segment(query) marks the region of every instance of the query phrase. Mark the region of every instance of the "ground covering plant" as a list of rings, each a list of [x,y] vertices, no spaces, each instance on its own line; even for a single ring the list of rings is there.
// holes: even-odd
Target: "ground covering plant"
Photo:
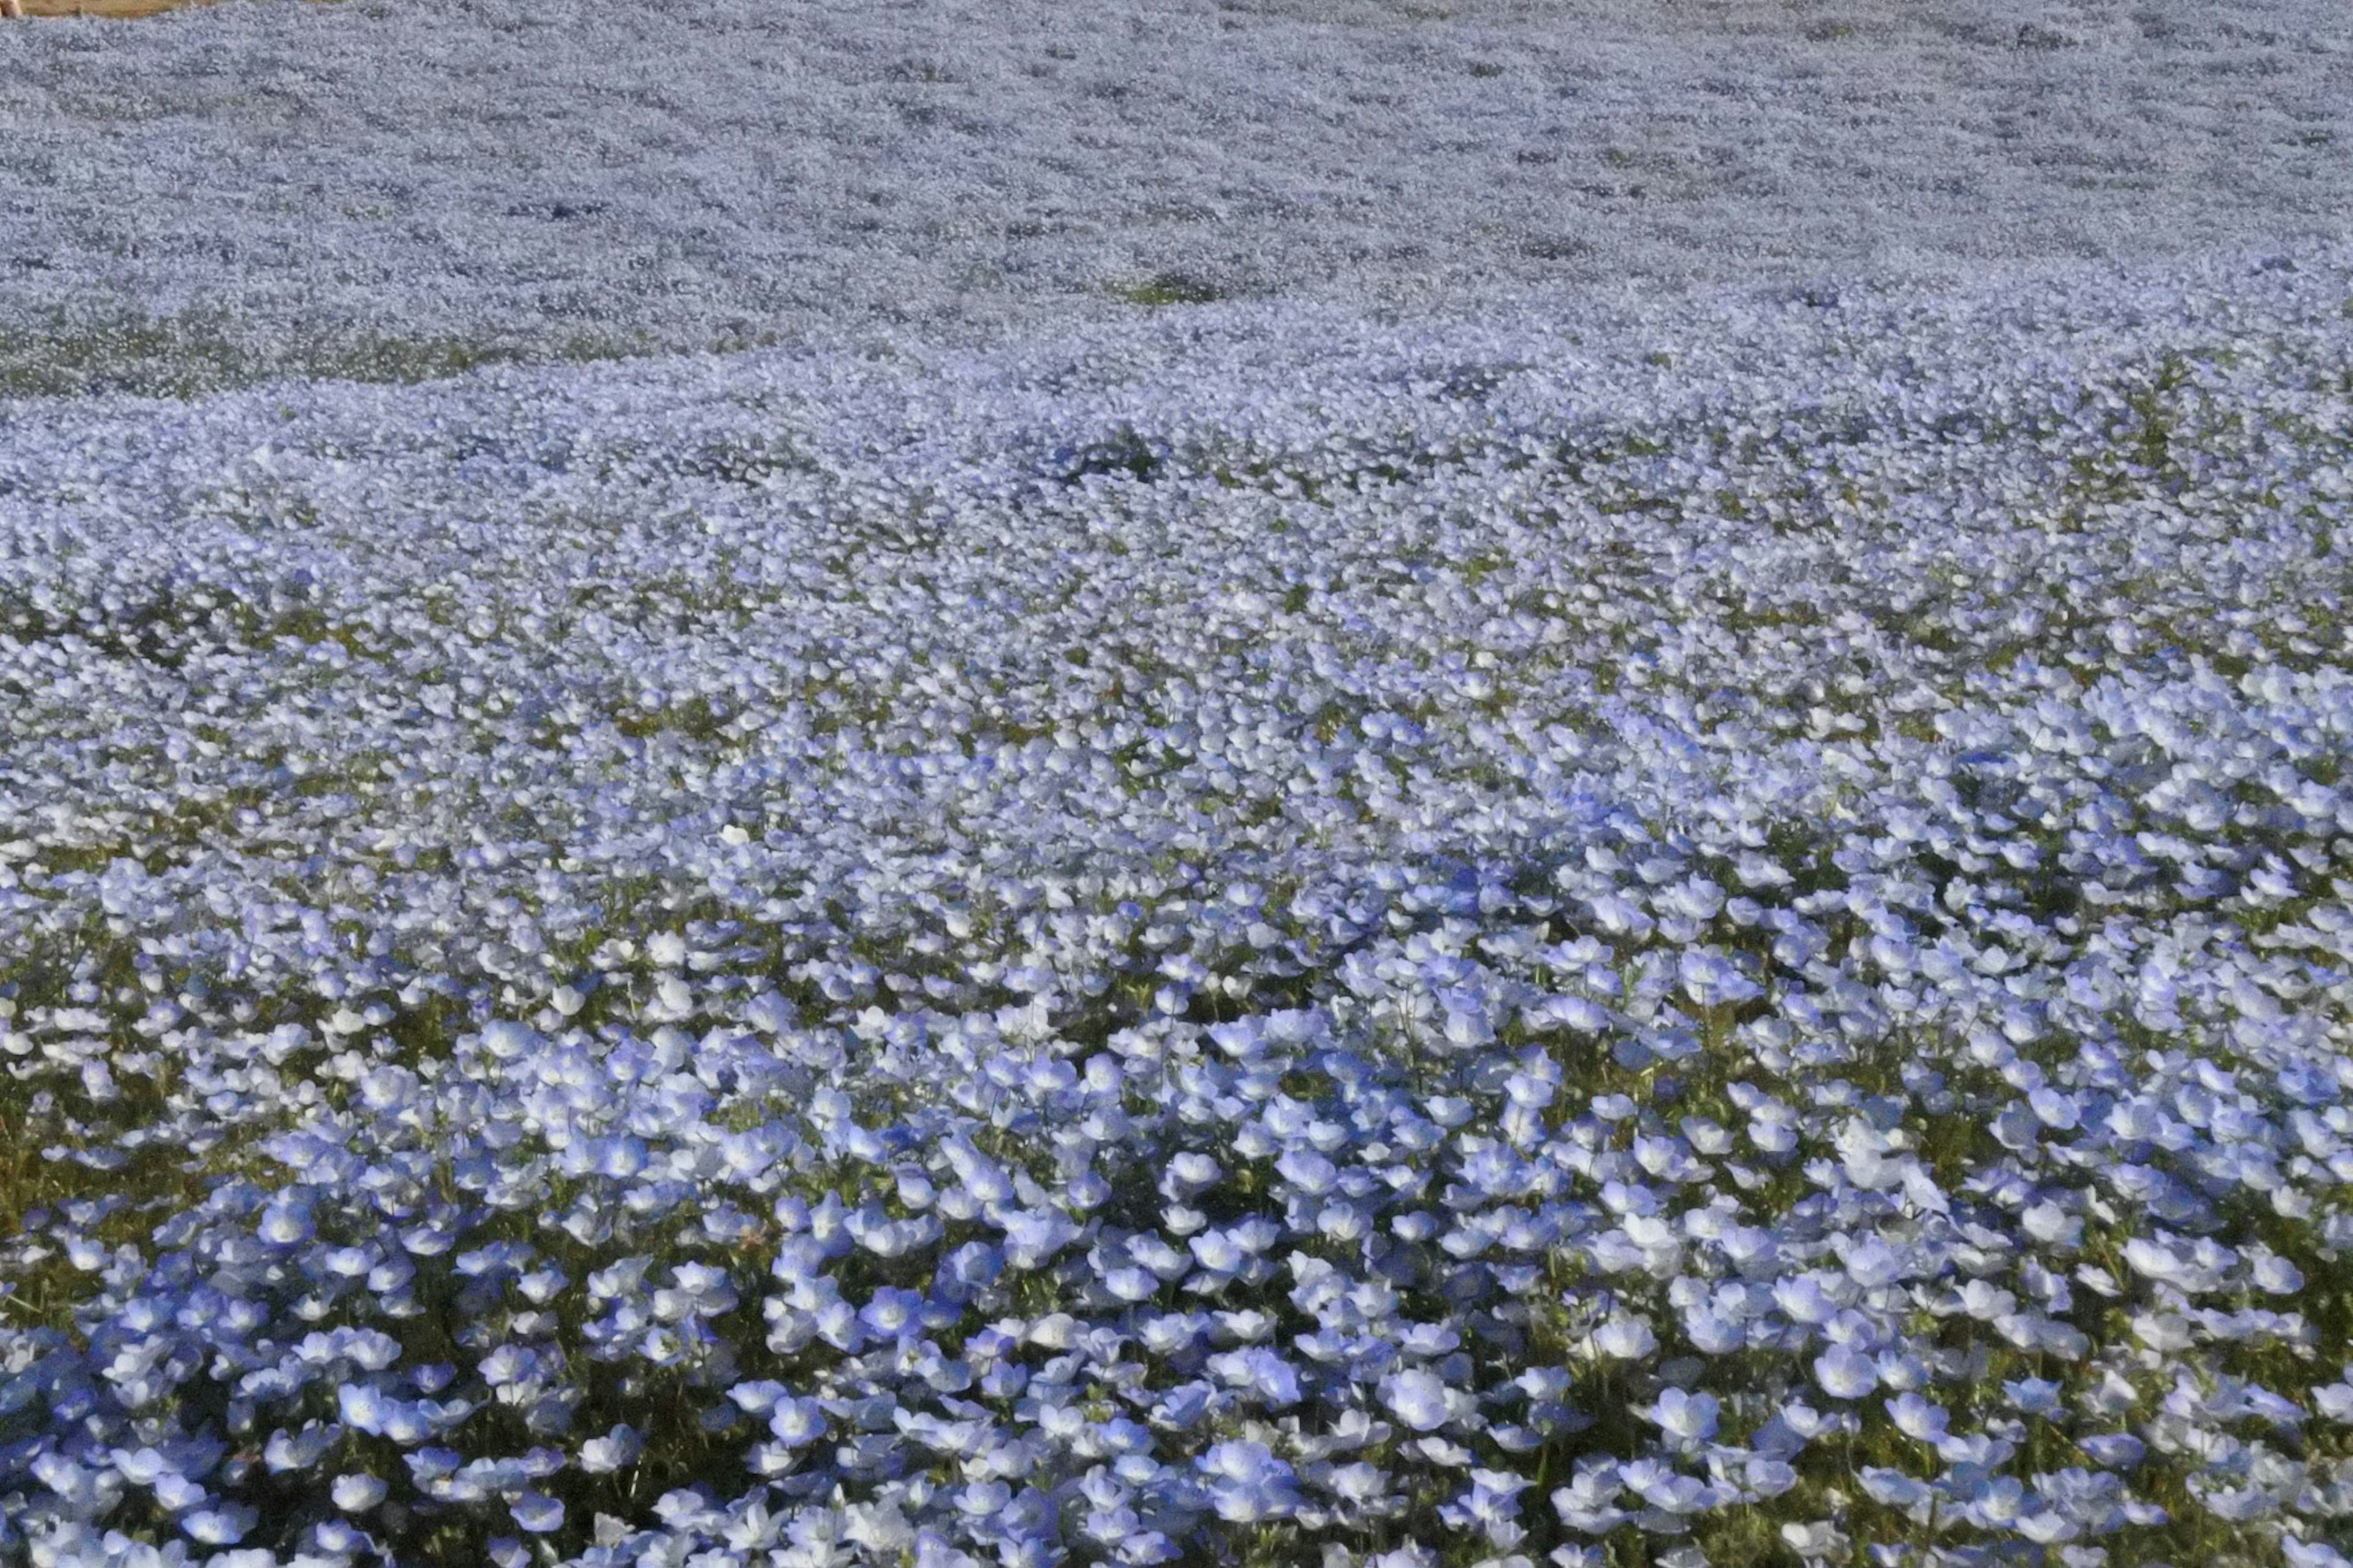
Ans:
[[[2341,1565],[2353,1549],[2353,1100],[2347,521],[2353,519],[2353,249],[2312,244],[1947,290],[1726,292],[1608,309],[1533,295],[1383,324],[1360,310],[1182,300],[973,353],[765,353],[474,373],[422,386],[274,383],[186,404],[114,398],[14,404],[0,465],[0,1558],[49,1563],[1128,1563]]]
[[[132,389],[171,395],[281,377],[443,374],[466,356],[564,361],[640,342],[673,353],[846,339],[918,325],[933,343],[1199,299],[1295,299],[1411,309],[1469,288],[1805,283],[1831,274],[1964,278],[1989,265],[2157,258],[2222,244],[2341,234],[2353,184],[2353,52],[2340,0],[668,0],[637,5],[567,0],[235,0],[126,25],[69,18],[11,30],[0,43],[0,395]]]

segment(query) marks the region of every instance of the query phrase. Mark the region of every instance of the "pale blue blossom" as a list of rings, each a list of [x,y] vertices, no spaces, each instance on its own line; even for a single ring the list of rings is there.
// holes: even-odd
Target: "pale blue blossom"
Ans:
[[[1379,1390],[1384,1405],[1409,1428],[1419,1432],[1431,1432],[1445,1425],[1450,1416],[1446,1385],[1437,1375],[1425,1370],[1412,1369],[1394,1373],[1383,1380]]]
[[[1720,1408],[1719,1401],[1712,1394],[1671,1387],[1662,1391],[1647,1415],[1671,1437],[1687,1443],[1703,1442],[1715,1434]]]
[[[381,1478],[365,1474],[345,1473],[336,1478],[332,1489],[332,1496],[336,1508],[349,1513],[364,1513],[385,1500],[387,1489]]]
[[[1815,1379],[1824,1392],[1838,1399],[1858,1399],[1865,1396],[1880,1380],[1873,1358],[1847,1344],[1833,1344],[1814,1361]]]

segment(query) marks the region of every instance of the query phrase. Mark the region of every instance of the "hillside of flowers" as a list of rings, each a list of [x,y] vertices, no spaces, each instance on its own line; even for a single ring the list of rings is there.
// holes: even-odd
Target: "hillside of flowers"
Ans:
[[[929,339],[1173,300],[1282,299],[1393,305],[1468,288],[1808,281],[1832,271],[1963,278],[1989,264],[2158,258],[2245,240],[2342,236],[2353,199],[2353,37],[2342,0],[234,0],[130,26],[72,20],[9,30],[0,61],[0,395],[126,389],[178,394],[289,374],[421,379],[497,360],[541,362],[782,344],[921,324]]]
[[[1272,305],[1183,309],[966,353],[760,354],[489,373],[419,386],[271,384],[197,402],[16,402],[0,455],[0,1559],[40,1564],[1080,1565],[2343,1565],[2353,1550],[2353,250],[2308,246],[1944,292],[1715,293],[1606,310],[1522,297],[1447,320]]]

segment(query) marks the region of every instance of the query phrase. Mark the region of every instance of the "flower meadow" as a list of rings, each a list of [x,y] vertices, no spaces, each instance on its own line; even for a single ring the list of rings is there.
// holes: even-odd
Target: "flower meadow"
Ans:
[[[1175,309],[949,353],[916,342],[485,372],[416,386],[272,383],[192,401],[18,401],[0,423],[0,1559],[34,1564],[1133,1565],[2278,1564],[2340,1568],[2353,1550],[2353,815],[2347,529],[2353,517],[2353,249],[2315,243],[1923,290],[1719,291],[1610,305],[1514,294],[1450,319],[1283,302]]]
[[[583,359],[804,342],[873,321],[938,342],[1019,323],[1202,298],[1423,303],[1470,289],[1811,280],[1818,273],[1957,276],[2019,260],[2153,259],[2220,245],[2342,235],[2353,185],[2353,37],[2337,0],[238,0],[122,28],[92,21],[13,29],[0,51],[0,394],[209,390],[278,376],[422,379],[491,360]]]

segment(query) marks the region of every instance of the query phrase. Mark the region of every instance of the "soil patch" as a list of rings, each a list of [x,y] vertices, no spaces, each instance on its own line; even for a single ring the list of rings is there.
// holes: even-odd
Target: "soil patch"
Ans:
[[[196,5],[210,5],[216,0],[20,0],[26,18],[47,18],[83,16],[120,18],[141,18]]]

